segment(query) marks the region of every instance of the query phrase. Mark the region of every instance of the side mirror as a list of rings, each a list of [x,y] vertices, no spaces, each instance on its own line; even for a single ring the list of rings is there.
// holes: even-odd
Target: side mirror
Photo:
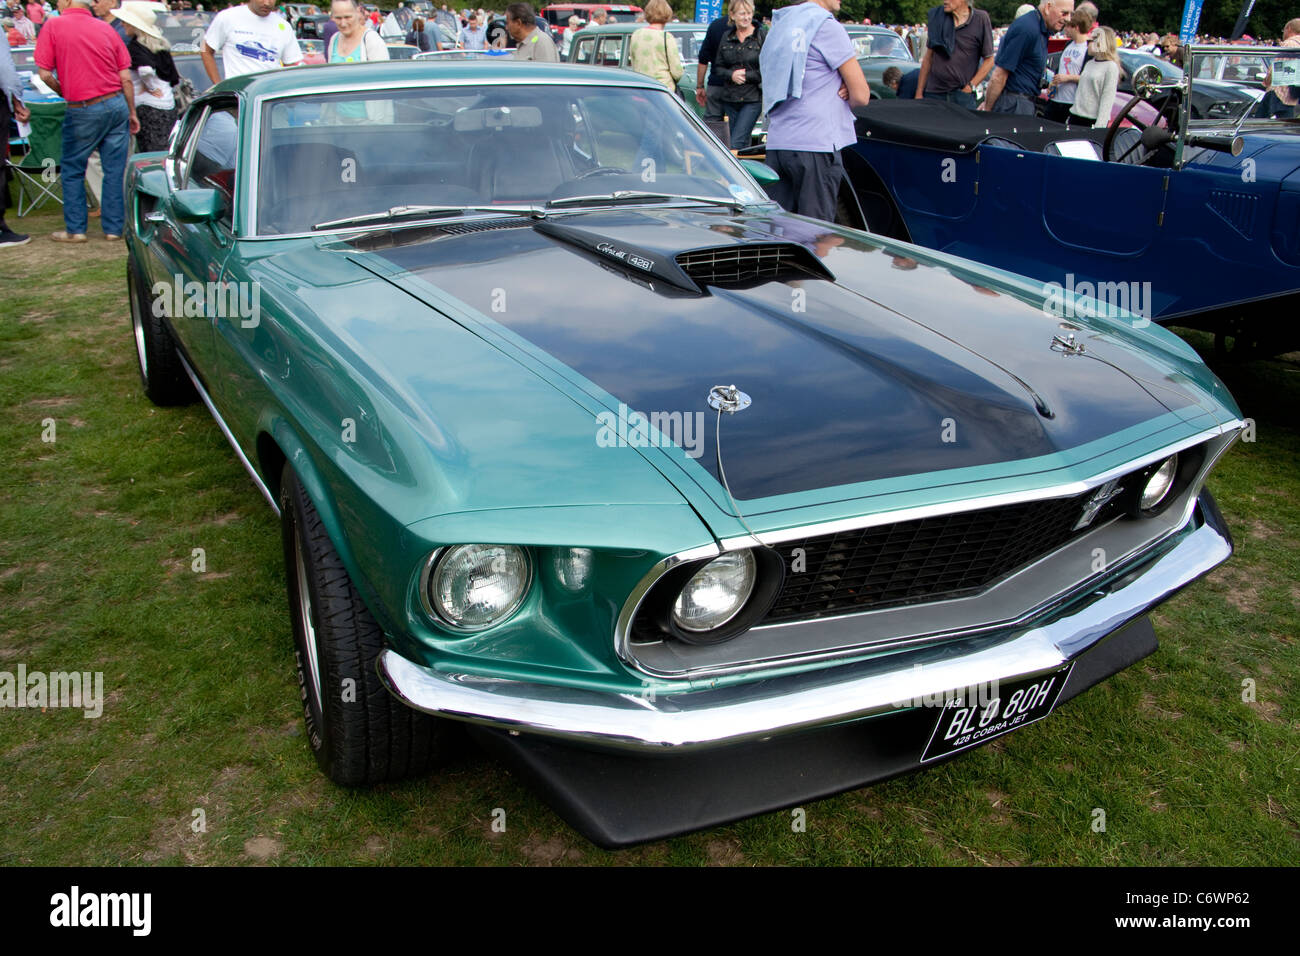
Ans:
[[[761,185],[767,185],[780,181],[780,175],[765,163],[751,159],[741,159],[740,163],[751,176]]]
[[[156,199],[163,199],[169,191],[169,183],[165,171],[160,169],[153,169],[145,172],[140,176],[137,182],[138,191]]]
[[[225,197],[215,188],[195,188],[176,191],[173,195],[173,202],[179,219],[185,222],[194,223],[217,220],[225,210]]]
[[[1133,75],[1132,86],[1137,96],[1145,99],[1153,92],[1153,88],[1161,82],[1162,78],[1159,68],[1152,64],[1146,64],[1138,69]]]

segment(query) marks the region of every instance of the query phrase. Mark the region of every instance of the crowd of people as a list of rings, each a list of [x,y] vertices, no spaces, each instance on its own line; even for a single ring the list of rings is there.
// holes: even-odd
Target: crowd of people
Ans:
[[[28,119],[9,48],[35,44],[35,63],[42,81],[65,101],[62,159],[64,229],[51,235],[54,242],[87,242],[88,219],[98,215],[106,241],[120,241],[125,223],[123,179],[132,137],[140,151],[163,150],[179,110],[174,90],[181,81],[157,18],[203,5],[177,0],[171,6],[139,0],[0,0],[0,130]],[[767,191],[788,210],[832,220],[842,171],[840,151],[855,140],[852,107],[867,105],[871,95],[853,44],[838,17],[842,0],[808,0],[777,9],[768,22],[758,22],[752,0],[730,0],[725,14],[708,25],[698,50],[696,96],[707,120],[726,121],[733,149],[747,146],[760,114],[768,115],[767,161],[782,177]],[[1108,124],[1121,70],[1115,50],[1121,46],[1178,60],[1177,36],[1114,31],[1100,24],[1099,10],[1092,1],[1050,0],[1020,7],[1012,23],[997,26],[968,0],[944,0],[929,10],[926,23],[891,27],[921,59],[917,67],[887,69],[882,80],[898,97],[948,101],[971,109],[1034,115],[1050,37],[1063,30],[1068,40],[1049,90],[1048,118],[1099,127]],[[291,26],[275,9],[275,0],[248,0],[218,12],[206,27],[199,50],[210,80],[300,64],[304,54]],[[648,0],[629,41],[629,66],[675,90],[685,70],[679,45],[664,29],[675,18],[667,0]],[[388,48],[377,32],[381,14],[353,0],[331,0],[324,59],[336,63],[389,59]],[[424,51],[447,44],[470,50],[507,45],[505,35],[488,36],[496,15],[484,9],[455,11],[443,4],[430,18],[414,17],[405,42]],[[559,34],[524,1],[507,6],[503,21],[515,59],[557,63],[586,22],[573,15]],[[0,247],[23,244],[30,238],[10,231],[3,218],[10,191],[0,166]],[[1300,18],[1287,23],[1280,44],[1300,47]],[[610,17],[598,8],[589,24],[602,27]],[[89,209],[87,192],[99,198],[99,210]],[[985,95],[977,107],[976,89],[987,83]]]

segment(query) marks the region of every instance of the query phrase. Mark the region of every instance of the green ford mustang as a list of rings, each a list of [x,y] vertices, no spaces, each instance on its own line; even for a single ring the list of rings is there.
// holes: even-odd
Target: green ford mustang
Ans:
[[[767,168],[735,159],[669,91],[626,71],[579,66],[464,61],[322,66],[241,77],[214,86],[184,113],[169,153],[136,155],[128,171],[128,292],[144,392],[159,405],[203,400],[282,522],[289,598],[309,744],[331,780],[360,786],[429,770],[461,729],[511,763],[592,840],[616,846],[694,829],[869,783],[939,761],[1026,724],[1156,648],[1147,611],[1230,556],[1231,540],[1203,481],[1243,426],[1231,397],[1184,343],[1143,318],[957,258],[784,212],[764,195]]]

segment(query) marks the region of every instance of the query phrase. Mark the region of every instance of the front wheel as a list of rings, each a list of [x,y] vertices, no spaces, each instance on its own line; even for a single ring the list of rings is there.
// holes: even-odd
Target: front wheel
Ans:
[[[309,743],[323,772],[342,786],[364,786],[418,775],[443,760],[451,750],[455,727],[449,722],[408,708],[389,693],[379,679],[375,663],[384,645],[382,631],[359,595],[329,538],[319,514],[289,464],[284,465],[279,496],[290,612],[294,633],[296,670]]]
[[[193,402],[198,396],[183,367],[175,341],[163,317],[158,316],[152,302],[145,299],[141,278],[132,260],[128,257],[127,270],[128,295],[138,367],[145,395],[154,403],[161,406],[183,405]]]

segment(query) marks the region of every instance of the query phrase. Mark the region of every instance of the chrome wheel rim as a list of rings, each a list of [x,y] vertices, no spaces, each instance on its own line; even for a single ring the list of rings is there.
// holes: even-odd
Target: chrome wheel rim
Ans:
[[[306,567],[303,558],[301,544],[295,529],[294,540],[294,554],[297,583],[298,609],[302,624],[306,647],[307,661],[317,705],[323,710],[323,705],[316,638],[313,620],[311,599],[308,588]]]
[[[130,290],[130,303],[134,337],[136,346],[138,363],[142,377],[147,381],[148,372],[144,328],[139,299],[139,292],[133,279]]]

